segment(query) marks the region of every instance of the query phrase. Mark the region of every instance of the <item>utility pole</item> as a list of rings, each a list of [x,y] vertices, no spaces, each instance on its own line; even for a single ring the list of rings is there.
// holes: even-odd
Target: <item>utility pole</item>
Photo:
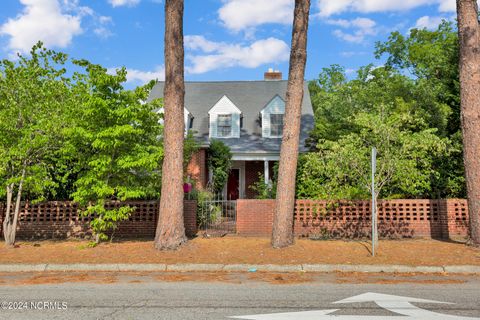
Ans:
[[[372,215],[371,219],[372,223],[372,256],[375,256],[375,250],[377,246],[378,242],[377,218],[377,208],[375,188],[376,161],[377,151],[373,146],[371,154],[371,192],[372,196],[371,203]]]

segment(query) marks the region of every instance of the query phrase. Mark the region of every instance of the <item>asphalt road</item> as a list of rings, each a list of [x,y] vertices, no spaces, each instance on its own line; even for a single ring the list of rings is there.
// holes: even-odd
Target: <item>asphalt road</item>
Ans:
[[[22,276],[3,277],[0,289],[1,310],[0,319],[207,319],[228,319],[232,316],[287,313],[296,313],[283,315],[255,316],[250,319],[334,319],[378,319],[463,319],[467,317],[480,318],[480,277],[410,276],[399,281],[398,277],[384,275],[373,280],[362,276],[356,280],[357,275],[339,277],[335,275],[318,275],[304,283],[282,284],[282,275],[275,276],[272,281],[250,279],[243,274],[229,276],[228,281],[200,276],[201,281],[189,281],[196,278],[195,274],[180,278],[188,281],[166,281],[151,275],[138,275],[115,275],[113,283],[84,282],[78,279],[56,284],[22,284],[16,280]],[[452,303],[448,304],[414,301],[414,299],[425,299]],[[348,303],[333,303],[360,295]],[[377,295],[382,294],[409,297],[403,298]]]

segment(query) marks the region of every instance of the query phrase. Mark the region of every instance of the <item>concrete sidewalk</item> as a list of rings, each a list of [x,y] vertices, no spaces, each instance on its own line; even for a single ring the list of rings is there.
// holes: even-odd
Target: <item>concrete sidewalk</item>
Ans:
[[[480,274],[480,266],[466,265],[422,266],[392,265],[357,265],[335,264],[303,264],[285,265],[263,264],[256,265],[250,264],[0,264],[0,272],[69,272],[97,271],[118,272],[130,271],[143,272],[166,272],[170,271],[177,272],[269,272],[350,272],[373,273],[441,273],[464,274]]]

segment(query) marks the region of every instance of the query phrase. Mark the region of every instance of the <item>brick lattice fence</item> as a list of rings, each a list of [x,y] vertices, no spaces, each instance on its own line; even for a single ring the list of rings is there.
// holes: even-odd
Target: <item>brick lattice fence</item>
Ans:
[[[17,231],[17,239],[44,239],[83,238],[91,235],[91,230],[89,226],[92,217],[83,217],[78,212],[78,207],[75,203],[68,201],[54,201],[37,204],[23,203],[19,217],[19,225]],[[114,235],[115,237],[128,238],[153,238],[155,234],[159,205],[158,201],[130,201],[122,204],[127,204],[136,208],[129,219],[120,223]],[[187,199],[184,203],[184,214],[186,234],[192,237],[196,232],[196,201]],[[3,221],[5,205],[0,203],[0,222]],[[112,202],[107,205],[108,208],[119,207],[122,203],[118,202]],[[3,228],[0,223],[0,230]]]
[[[383,238],[398,238],[427,237],[443,239],[456,236],[466,236],[468,228],[468,218],[467,201],[462,199],[450,199],[446,200],[378,200],[378,207],[379,235]],[[296,200],[294,219],[294,230],[296,235],[302,237],[325,238],[365,238],[371,236],[371,213],[369,201],[337,201],[333,202],[316,200]],[[238,200],[237,205],[237,232],[241,235],[270,235],[272,230],[274,200]]]
[[[383,238],[399,238],[428,237],[442,239],[458,236],[467,236],[468,218],[467,201],[462,199],[449,199],[447,200],[379,200],[378,207],[379,235]],[[294,231],[297,236],[315,238],[365,238],[371,235],[370,201],[342,201],[296,200],[294,219]],[[83,217],[79,215],[77,205],[71,202],[57,202],[53,201],[33,205],[25,202],[22,206],[17,234],[19,239],[59,239],[71,237],[82,238],[91,234],[89,226],[92,217]],[[271,236],[275,200],[251,200],[243,199],[237,201],[237,219],[236,228],[239,235]],[[158,212],[158,201],[132,201],[127,203],[137,208],[127,221],[121,222],[115,233],[115,237],[130,238],[154,238]],[[184,213],[186,233],[191,236],[197,232],[196,219],[197,202],[193,200],[186,200]],[[4,205],[0,203],[0,223],[4,215]],[[111,202],[110,207],[120,206],[120,202]]]

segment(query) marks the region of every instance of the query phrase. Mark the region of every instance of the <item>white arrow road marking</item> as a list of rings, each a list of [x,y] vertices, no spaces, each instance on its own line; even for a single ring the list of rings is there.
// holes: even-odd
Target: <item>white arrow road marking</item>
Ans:
[[[337,320],[379,320],[389,318],[396,318],[402,320],[473,320],[475,319],[480,320],[480,318],[474,318],[442,314],[422,309],[411,304],[411,302],[424,303],[447,304],[451,303],[438,301],[382,294],[374,293],[366,293],[335,302],[333,304],[357,303],[374,302],[381,307],[392,312],[403,315],[404,316],[391,316],[345,315],[330,315],[339,309],[309,311],[297,312],[251,315],[241,316],[234,316],[229,318],[256,320],[323,320],[332,320],[333,318]]]
[[[299,319],[306,320],[323,319],[323,317],[340,309],[331,309],[329,310],[303,311],[303,312],[280,313],[268,314],[253,315],[241,316],[233,316],[228,318],[244,319],[255,320],[295,320]],[[327,318],[330,319],[330,316]]]
[[[407,297],[373,293],[366,293],[356,296],[335,302],[333,304],[355,303],[368,302],[374,301],[379,306],[392,312],[407,316],[411,318],[428,319],[474,319],[470,318],[442,314],[419,308],[411,304],[410,302],[438,304],[451,304],[451,303]]]

